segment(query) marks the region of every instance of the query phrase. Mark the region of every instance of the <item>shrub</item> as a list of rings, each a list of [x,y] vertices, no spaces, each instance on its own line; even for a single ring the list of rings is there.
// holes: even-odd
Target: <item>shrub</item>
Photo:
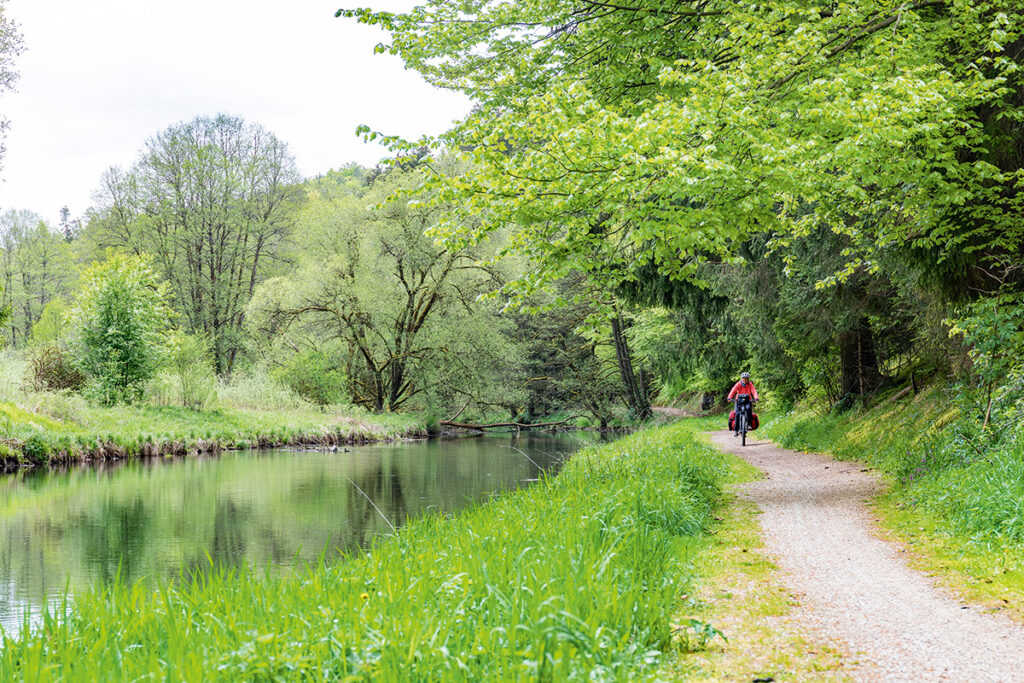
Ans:
[[[30,354],[28,372],[26,378],[26,384],[35,392],[69,390],[76,391],[82,389],[86,382],[86,378],[73,363],[63,349],[56,345],[47,345],[34,349]]]
[[[177,390],[177,397],[183,407],[199,410],[205,407],[215,395],[216,379],[209,340],[204,337],[177,332],[171,336],[169,371]]]
[[[286,364],[275,370],[274,376],[300,396],[310,402],[319,405],[325,405],[348,402],[347,381],[346,373],[329,354],[319,350],[306,350],[294,355]]]
[[[31,342],[37,345],[49,345],[61,343],[65,340],[67,331],[67,301],[62,297],[58,297],[49,301],[44,308],[38,321],[32,326],[30,334]]]
[[[165,303],[167,284],[157,280],[148,257],[114,254],[106,261],[90,268],[83,276],[84,283],[75,300],[70,316],[73,347],[78,364],[90,378],[89,389],[94,398],[106,405],[136,400],[159,366],[164,353],[163,333],[174,313]]]
[[[162,406],[167,406],[178,405],[177,387],[173,376],[168,370],[162,370],[153,378],[147,386],[145,396],[146,401],[155,405]]]
[[[50,446],[41,434],[33,434],[22,444],[22,453],[26,460],[38,465],[44,464],[48,461],[50,450]]]

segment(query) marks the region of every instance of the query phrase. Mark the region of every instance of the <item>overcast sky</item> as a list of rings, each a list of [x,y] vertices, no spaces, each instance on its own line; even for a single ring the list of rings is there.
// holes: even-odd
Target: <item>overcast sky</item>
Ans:
[[[394,57],[372,54],[372,47],[386,37],[381,31],[332,16],[338,7],[363,6],[392,10],[413,5],[411,0],[8,0],[8,16],[21,25],[26,51],[19,59],[17,91],[0,96],[0,110],[11,122],[0,178],[0,209],[32,209],[54,224],[63,205],[78,217],[89,207],[103,170],[113,165],[130,166],[149,137],[170,125],[202,115],[229,113],[259,123],[288,143],[302,173],[310,177],[354,161],[370,166],[386,153],[377,143],[365,144],[353,134],[359,124],[410,137],[439,132],[469,111],[469,101],[457,94],[432,89]]]

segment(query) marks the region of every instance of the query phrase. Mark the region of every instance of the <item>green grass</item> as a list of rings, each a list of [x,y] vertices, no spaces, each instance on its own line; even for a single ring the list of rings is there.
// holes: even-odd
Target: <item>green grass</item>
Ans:
[[[729,493],[715,512],[719,520],[695,564],[701,578],[698,590],[685,601],[686,609],[678,615],[677,622],[684,624],[693,619],[714,624],[724,637],[712,639],[690,655],[667,659],[661,676],[663,680],[751,681],[755,680],[816,681],[853,680],[846,668],[849,661],[833,646],[801,627],[793,618],[793,609],[799,606],[799,597],[785,589],[778,568],[765,552],[755,504]],[[742,464],[733,470],[736,479],[744,479]]]
[[[280,384],[264,372],[256,370],[246,373],[240,373],[233,377],[230,382],[219,381],[216,389],[217,403],[224,407],[236,408],[277,409],[293,409],[307,407],[311,405],[290,389]]]
[[[174,586],[113,585],[76,598],[75,604],[16,639],[7,639],[0,653],[0,680],[130,681],[139,680],[269,681],[274,680],[632,680],[654,677],[664,653],[679,645],[672,637],[672,618],[682,594],[691,592],[692,562],[728,472],[723,456],[696,440],[691,426],[676,424],[639,433],[575,455],[558,475],[450,518],[423,517],[361,556],[334,565],[320,564],[283,577],[258,572],[215,569]]]
[[[128,406],[102,407],[89,402],[79,394],[64,392],[37,392],[27,389],[23,380],[28,365],[20,353],[0,351],[0,464],[40,465],[85,459],[186,454],[243,448],[266,447],[307,443],[335,444],[352,441],[379,440],[426,434],[426,417],[414,414],[371,414],[357,406],[341,405],[322,407],[311,404],[262,373],[237,374],[230,383],[220,382],[212,408],[193,410],[150,401]]]
[[[12,402],[20,393],[22,389],[26,372],[29,364],[22,354],[10,349],[0,349],[0,402]]]
[[[11,457],[29,461],[35,464],[87,458],[131,457],[143,455],[177,455],[237,448],[262,447],[302,443],[338,443],[353,440],[384,439],[423,434],[425,427],[419,415],[372,415],[353,407],[330,407],[325,409],[309,406],[268,410],[223,407],[204,411],[194,411],[185,408],[147,405],[104,407],[92,405],[75,395],[33,394],[22,399],[21,405],[0,402],[0,431]]]

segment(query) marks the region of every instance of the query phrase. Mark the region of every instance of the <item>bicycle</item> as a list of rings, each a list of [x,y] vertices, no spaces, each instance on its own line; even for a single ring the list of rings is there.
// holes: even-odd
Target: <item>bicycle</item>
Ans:
[[[749,395],[741,394],[734,399],[735,409],[734,435],[741,435],[741,443],[745,447],[747,433],[750,429],[753,403]]]

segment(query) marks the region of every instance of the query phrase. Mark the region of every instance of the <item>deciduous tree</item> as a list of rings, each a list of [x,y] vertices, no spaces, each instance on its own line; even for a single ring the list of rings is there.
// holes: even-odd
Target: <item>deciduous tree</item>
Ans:
[[[736,264],[750,238],[762,235],[771,253],[825,231],[841,235],[845,245],[835,271],[820,280],[834,286],[876,271],[882,258],[901,254],[945,280],[948,288],[982,294],[1022,284],[991,277],[1021,263],[1024,250],[1024,86],[1024,1],[887,0],[819,5],[793,0],[748,4],[714,0],[602,2],[587,0],[530,0],[514,3],[431,1],[403,14],[357,10],[339,13],[391,30],[391,39],[379,49],[396,54],[438,86],[466,91],[479,104],[472,114],[429,144],[463,153],[473,162],[461,177],[432,176],[436,200],[456,209],[452,220],[436,232],[452,246],[473,243],[499,231],[511,231],[505,250],[527,255],[532,266],[508,291],[515,302],[571,272],[583,272],[609,292],[633,285],[652,267],[667,279],[700,281],[701,263]],[[864,318],[841,333],[844,366],[854,369],[842,383],[848,389],[878,383]],[[421,144],[388,138],[397,150]],[[483,216],[482,224],[467,224],[465,216]]]
[[[453,377],[440,367],[461,368],[458,379],[445,390],[461,387],[464,392],[475,382],[473,376],[501,366],[501,338],[487,338],[485,343],[467,346],[462,342],[487,332],[478,328],[502,324],[477,314],[476,296],[498,285],[489,271],[478,264],[478,253],[441,248],[424,234],[438,219],[438,210],[404,201],[387,201],[393,192],[419,182],[416,172],[393,169],[356,194],[342,186],[330,187],[330,182],[315,186],[302,218],[306,239],[318,248],[308,250],[304,269],[295,276],[266,282],[250,305],[256,329],[275,337],[287,331],[323,344],[337,340],[348,350],[344,358],[339,359],[351,384],[352,400],[374,411],[398,409],[414,398],[424,398],[431,393],[430,376]]]
[[[215,366],[218,374],[230,373],[240,348],[245,307],[259,283],[266,277],[291,229],[299,177],[293,159],[284,143],[260,126],[222,114],[213,118],[202,117],[166,129],[148,142],[141,158],[129,172],[113,169],[107,171],[89,227],[99,245],[126,248],[138,254],[150,253],[169,287],[172,302],[189,330],[206,336],[212,341]]]
[[[12,90],[18,77],[18,73],[15,67],[15,58],[24,51],[21,33],[16,23],[10,18],[6,0],[0,0],[0,94]],[[5,153],[4,138],[10,123],[6,118],[0,116],[0,162],[1,164]]]
[[[13,345],[21,347],[29,342],[32,329],[39,321],[48,304],[55,299],[67,294],[77,274],[77,268],[70,245],[57,233],[51,230],[39,216],[33,212],[9,210],[0,216],[0,275],[4,288],[0,305],[10,306],[11,315],[7,335]]]
[[[440,200],[457,202],[467,213],[489,216],[484,226],[470,230],[455,222],[446,233],[452,239],[476,239],[498,225],[517,226],[512,247],[530,251],[537,265],[529,280],[552,279],[569,264],[613,282],[630,279],[648,254],[660,269],[678,278],[693,275],[695,262],[710,254],[729,258],[737,242],[765,230],[796,237],[822,224],[855,237],[864,249],[899,241],[952,249],[969,242],[980,257],[1020,249],[1021,154],[1015,150],[1021,122],[1021,1],[977,3],[960,0],[880,0],[822,8],[791,0],[746,5],[708,0],[669,3],[645,0],[621,4],[551,0],[498,4],[476,0],[456,5],[435,1],[402,15],[362,11],[351,14],[393,30],[393,40],[386,46],[439,85],[468,91],[482,106],[439,142],[471,151],[475,171],[447,183]]]
[[[166,333],[175,314],[166,304],[168,286],[155,275],[150,257],[114,253],[107,260],[91,267],[83,275],[82,285],[75,298],[69,317],[72,330],[72,348],[79,366],[89,376],[92,394],[101,402],[107,405],[139,398],[166,354]]]

